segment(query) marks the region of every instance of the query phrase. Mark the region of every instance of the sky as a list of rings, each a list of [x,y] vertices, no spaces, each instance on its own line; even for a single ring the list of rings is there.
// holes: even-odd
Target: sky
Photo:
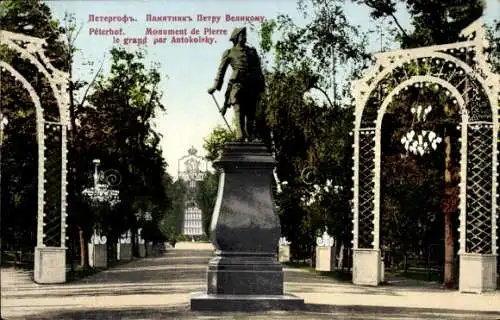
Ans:
[[[280,14],[287,14],[299,25],[304,24],[305,20],[297,9],[296,0],[209,0],[103,1],[45,1],[51,9],[53,17],[62,21],[66,12],[75,14],[76,22],[82,29],[74,45],[80,50],[74,61],[75,79],[91,79],[94,73],[83,63],[94,60],[96,65],[104,58],[104,75],[109,69],[109,50],[113,47],[114,35],[100,35],[110,29],[116,30],[122,28],[123,34],[115,37],[122,43],[129,42],[126,46],[133,50],[139,46],[145,46],[147,50],[146,62],[160,62],[159,72],[162,76],[161,89],[163,93],[162,103],[166,106],[167,112],[158,115],[155,121],[157,131],[163,135],[161,146],[165,160],[168,164],[167,172],[175,178],[178,174],[178,160],[185,155],[191,146],[197,149],[199,155],[204,156],[203,141],[217,125],[225,125],[223,120],[207,90],[212,85],[223,52],[230,47],[229,36],[234,28],[249,25],[239,21],[225,21],[227,16],[262,16],[269,20]],[[157,29],[187,29],[188,36],[192,29],[199,29],[200,33],[209,32],[214,39],[214,43],[172,43],[168,38],[166,43],[154,42],[163,36],[147,35],[147,44],[137,44],[145,38],[148,28]],[[369,20],[369,10],[364,6],[349,4],[346,8],[346,13],[351,23],[362,26],[365,31],[374,27],[374,22]],[[488,5],[484,19],[488,22],[500,17],[500,0],[487,0]],[[190,22],[147,21],[147,15],[158,16],[189,16],[194,19]],[[89,21],[90,14],[96,17],[133,17],[135,21],[94,21]],[[251,46],[258,47],[258,40],[256,32],[249,32],[248,41]],[[401,9],[397,15],[404,26],[408,26],[408,15]],[[378,35],[373,35],[370,40],[375,52],[380,39]],[[215,96],[219,103],[223,104],[225,85]],[[225,115],[229,122],[233,116],[232,110]],[[197,21],[198,14],[207,17],[205,21]],[[226,82],[229,76],[230,69],[226,73]]]

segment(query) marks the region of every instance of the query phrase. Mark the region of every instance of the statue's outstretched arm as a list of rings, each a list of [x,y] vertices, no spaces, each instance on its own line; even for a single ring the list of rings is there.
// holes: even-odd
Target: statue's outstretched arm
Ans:
[[[214,86],[217,90],[221,90],[224,78],[225,73],[230,62],[230,48],[223,53],[220,65],[219,66],[214,82]]]

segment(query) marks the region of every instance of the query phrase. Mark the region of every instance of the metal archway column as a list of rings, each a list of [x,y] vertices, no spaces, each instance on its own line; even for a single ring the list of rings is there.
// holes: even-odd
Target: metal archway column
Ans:
[[[43,46],[47,44],[45,40],[3,30],[0,30],[0,39],[8,48],[20,54],[21,58],[30,63],[47,78],[58,106],[59,119],[55,121],[46,121],[44,111],[38,95],[35,90],[30,84],[15,68],[4,61],[1,61],[1,67],[11,73],[17,81],[19,81],[28,92],[35,106],[36,111],[38,154],[37,242],[35,249],[34,279],[38,284],[61,283],[66,282],[66,240],[67,170],[67,134],[69,114],[69,98],[67,90],[69,75],[53,67],[49,60],[45,55]],[[58,172],[54,181],[47,181],[53,171]],[[55,160],[56,167],[49,167]],[[53,135],[47,134],[50,130],[54,131]],[[54,161],[47,161],[47,156],[55,158],[49,159]],[[47,169],[52,170],[47,174]],[[46,188],[49,185],[49,193]],[[53,186],[51,182],[56,182]]]

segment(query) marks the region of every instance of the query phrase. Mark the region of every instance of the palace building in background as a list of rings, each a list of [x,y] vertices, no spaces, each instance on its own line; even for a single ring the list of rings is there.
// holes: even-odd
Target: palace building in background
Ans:
[[[203,235],[204,234],[202,222],[202,211],[198,206],[196,200],[199,190],[199,183],[205,176],[207,169],[207,162],[202,157],[197,155],[197,151],[193,146],[188,150],[188,154],[178,160],[178,179],[180,179],[186,183],[187,190],[185,200],[183,226],[183,235],[190,236],[194,239]]]

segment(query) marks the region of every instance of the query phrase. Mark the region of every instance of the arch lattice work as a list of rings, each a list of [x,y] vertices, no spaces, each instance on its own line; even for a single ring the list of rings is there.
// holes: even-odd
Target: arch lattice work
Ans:
[[[420,90],[434,90],[437,95],[443,95],[444,104],[457,106],[461,117],[461,122],[459,126],[461,138],[460,155],[460,247],[459,254],[497,255],[497,175],[498,108],[499,100],[500,76],[493,73],[487,61],[485,31],[481,20],[477,20],[461,32],[463,40],[456,43],[376,54],[376,62],[372,69],[368,71],[363,79],[353,82],[352,91],[355,98],[354,158],[353,249],[380,250],[379,230],[380,220],[381,141],[382,121],[387,108],[398,96],[410,87]]]
[[[0,43],[4,46],[20,55],[21,59],[27,62],[47,79],[57,104],[58,110],[48,110],[52,118],[48,116],[43,101],[29,81],[13,66],[4,61],[0,61],[1,71],[9,73],[27,90],[35,106],[37,125],[36,129],[38,148],[38,199],[37,214],[38,218],[37,229],[37,247],[41,248],[48,247],[55,247],[66,248],[66,212],[67,182],[66,178],[67,172],[67,134],[69,114],[69,98],[67,90],[69,75],[55,68],[45,54],[44,48],[47,44],[45,40],[3,30],[0,30]]]

